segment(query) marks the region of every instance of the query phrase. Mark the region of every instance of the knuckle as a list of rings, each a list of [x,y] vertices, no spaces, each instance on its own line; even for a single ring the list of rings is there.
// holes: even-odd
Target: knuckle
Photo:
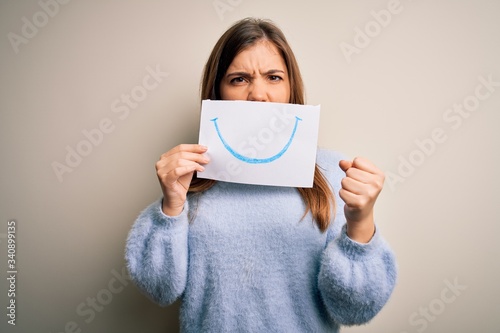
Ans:
[[[380,190],[382,189],[385,179],[384,177],[376,177],[373,182],[375,187]]]
[[[352,177],[353,173],[354,168],[353,170],[353,168],[350,168],[346,170],[345,173],[347,177]]]
[[[370,201],[370,198],[367,196],[361,196],[361,197],[358,203],[358,208],[360,208],[360,209],[367,206]]]
[[[377,189],[373,188],[368,191],[366,199],[365,198],[366,203],[367,203],[377,197],[377,196],[379,192]]]
[[[179,160],[180,159],[185,159],[183,160],[189,159],[189,155],[190,155],[189,153],[185,151],[182,151],[178,153]]]
[[[185,151],[189,150],[190,145],[188,144],[180,144],[177,147],[179,152],[180,151]]]
[[[160,183],[164,184],[164,185],[168,184],[168,175],[166,174],[159,174],[158,177],[160,181]]]
[[[180,175],[179,168],[174,168],[174,169],[169,172],[169,173],[171,176],[171,177],[176,179],[179,178]]]
[[[353,210],[357,210],[356,211],[360,210],[363,206],[360,201],[361,200],[354,200],[354,201],[349,203],[349,207]]]
[[[357,156],[353,159],[353,166],[359,166],[360,164],[361,162],[362,164],[363,159],[361,157]]]

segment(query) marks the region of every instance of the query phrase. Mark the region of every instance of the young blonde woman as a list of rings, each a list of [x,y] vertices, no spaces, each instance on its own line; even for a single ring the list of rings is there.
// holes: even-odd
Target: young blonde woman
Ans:
[[[131,230],[127,241],[126,254],[130,275],[140,289],[163,307],[182,297],[181,316],[182,332],[338,332],[341,325],[354,325],[366,323],[378,313],[390,297],[396,281],[396,265],[393,253],[376,228],[373,219],[373,208],[384,181],[384,174],[367,159],[343,160],[336,152],[318,149],[313,189],[236,184],[196,178],[196,171],[202,171],[209,160],[204,154],[209,148],[194,144],[182,144],[164,153],[156,164],[157,174],[164,196],[146,208],[140,215]],[[239,100],[304,104],[303,84],[296,60],[282,32],[270,21],[248,18],[236,23],[224,33],[216,44],[205,67],[200,98],[216,100]]]

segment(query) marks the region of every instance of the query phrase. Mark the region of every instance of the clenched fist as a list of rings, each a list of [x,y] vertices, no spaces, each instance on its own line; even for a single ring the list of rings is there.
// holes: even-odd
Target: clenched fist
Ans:
[[[343,160],[339,163],[340,168],[346,173],[346,177],[342,179],[341,183],[342,187],[338,193],[345,203],[344,210],[347,223],[347,232],[350,238],[361,243],[366,243],[371,239],[375,231],[373,216],[373,208],[376,200],[383,187],[385,177],[383,172],[366,159],[357,156],[353,161]]]

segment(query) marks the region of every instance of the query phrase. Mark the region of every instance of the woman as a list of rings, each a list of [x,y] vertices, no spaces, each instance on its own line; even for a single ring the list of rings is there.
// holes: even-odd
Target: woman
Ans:
[[[163,154],[155,166],[164,197],[152,204],[140,214],[129,235],[126,252],[130,276],[144,293],[164,307],[182,297],[181,326],[183,332],[338,332],[341,325],[353,325],[365,323],[375,316],[387,301],[395,285],[396,271],[394,255],[374,226],[373,207],[384,181],[384,174],[366,159],[342,160],[336,152],[318,150],[313,189],[293,188],[228,183],[196,178],[196,172],[204,169],[203,165],[211,162],[204,154],[208,148],[193,144],[182,144]],[[303,84],[296,60],[283,34],[272,22],[255,19],[244,19],[233,25],[217,42],[205,67],[202,83],[201,99],[242,100],[304,104]]]

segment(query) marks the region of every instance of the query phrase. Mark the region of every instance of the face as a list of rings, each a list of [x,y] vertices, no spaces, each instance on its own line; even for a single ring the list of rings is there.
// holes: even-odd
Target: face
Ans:
[[[284,60],[276,46],[268,41],[264,40],[258,42],[242,51],[234,58],[222,80],[220,86],[221,98],[224,100],[239,100],[286,103],[290,103],[290,84],[287,69]]]

